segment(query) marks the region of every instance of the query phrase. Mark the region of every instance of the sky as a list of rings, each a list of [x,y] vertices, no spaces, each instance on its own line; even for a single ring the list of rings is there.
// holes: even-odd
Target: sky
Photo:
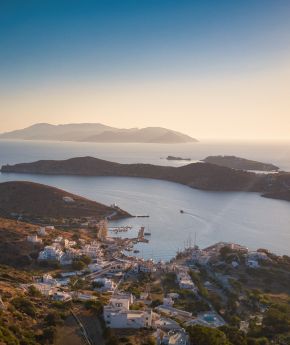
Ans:
[[[45,122],[56,124],[63,123],[98,122],[117,127],[134,127],[161,126],[180,131],[198,138],[240,139],[247,140],[286,140],[290,137],[290,1],[286,0],[131,0],[18,0],[0,0],[0,132],[23,128],[34,123]]]

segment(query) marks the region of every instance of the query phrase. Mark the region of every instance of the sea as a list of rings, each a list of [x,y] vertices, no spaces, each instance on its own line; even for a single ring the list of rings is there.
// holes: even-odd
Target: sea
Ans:
[[[137,244],[134,249],[140,251],[135,255],[148,259],[168,261],[175,256],[177,252],[195,244],[203,248],[219,241],[232,242],[247,246],[249,249],[266,248],[278,254],[290,255],[290,202],[264,198],[256,193],[230,192],[212,192],[196,190],[186,186],[170,182],[143,178],[63,176],[5,173],[0,173],[0,182],[20,180],[31,181],[57,187],[108,205],[115,203],[120,207],[133,215],[150,215],[143,218],[137,217],[111,222],[109,227],[129,225],[133,228],[118,236],[135,237],[140,227],[144,226],[150,242]],[[290,142],[248,142],[234,141],[228,142],[203,140],[197,143],[179,144],[110,144],[63,142],[7,140],[0,140],[0,165],[27,162],[43,159],[66,159],[74,157],[90,156],[122,163],[146,163],[177,166],[190,163],[186,161],[169,161],[165,158],[169,155],[191,158],[193,163],[211,155],[232,155],[274,164],[284,171],[290,171]],[[110,232],[110,236],[116,236],[114,232]]]

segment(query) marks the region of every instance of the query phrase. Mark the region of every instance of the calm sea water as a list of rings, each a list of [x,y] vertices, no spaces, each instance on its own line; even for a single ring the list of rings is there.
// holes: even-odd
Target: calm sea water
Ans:
[[[144,225],[151,233],[149,244],[138,244],[141,257],[167,260],[174,256],[177,250],[183,248],[196,238],[196,243],[202,247],[206,246],[218,241],[231,241],[246,245],[250,248],[266,247],[279,254],[290,254],[290,203],[284,201],[265,199],[254,193],[238,193],[204,192],[170,182],[136,178],[59,176],[9,174],[0,174],[0,181],[19,180],[28,180],[55,186],[106,204],[116,203],[122,208],[133,214],[149,214],[151,218],[136,218],[119,221],[114,224],[131,224],[134,228],[125,236],[134,236],[140,226]],[[282,169],[290,171],[290,143],[263,144],[247,143],[219,143],[209,142],[194,144],[168,145],[144,144],[99,144],[13,141],[0,141],[0,164],[34,161],[40,159],[60,159],[88,155],[123,163],[142,162],[158,164],[185,164],[178,162],[169,162],[163,158],[169,155],[177,155],[198,160],[213,154],[231,154],[276,164]],[[180,208],[187,212],[181,215]]]

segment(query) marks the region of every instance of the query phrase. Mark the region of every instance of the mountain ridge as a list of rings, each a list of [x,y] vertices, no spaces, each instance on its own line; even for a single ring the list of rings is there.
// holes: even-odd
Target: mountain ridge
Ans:
[[[0,139],[11,139],[34,140],[46,140],[65,141],[88,142],[111,143],[178,143],[197,142],[197,140],[183,133],[161,127],[129,128],[118,128],[112,127],[99,123],[75,123],[54,125],[47,123],[37,123],[25,128],[7,132],[0,134]]]

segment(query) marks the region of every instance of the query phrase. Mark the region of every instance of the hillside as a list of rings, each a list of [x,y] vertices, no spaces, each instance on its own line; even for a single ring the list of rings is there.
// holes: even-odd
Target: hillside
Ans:
[[[272,164],[260,162],[234,156],[209,156],[203,160],[204,162],[209,163],[215,164],[221,166],[228,167],[234,169],[246,170],[265,171],[278,171],[279,169],[278,167]]]
[[[31,259],[30,255],[34,253],[35,251],[34,245],[26,241],[26,237],[36,232],[37,228],[36,226],[26,223],[18,222],[8,219],[0,218],[0,264],[2,264],[13,266],[22,267],[29,265],[32,260]]]
[[[197,140],[185,134],[164,128],[158,127],[149,127],[140,129],[136,128],[126,129],[121,129],[108,126],[102,124],[94,123],[72,124],[54,125],[43,123],[39,123],[22,129],[0,134],[0,139],[12,139],[35,140],[46,140],[69,141],[95,142],[104,143],[176,143],[195,142]]]
[[[59,330],[63,330],[63,325],[71,318],[69,310],[70,304],[63,304],[61,308],[52,301],[38,292],[38,290],[31,288],[24,288],[22,284],[29,286],[33,281],[31,272],[0,265],[0,345],[37,345],[56,344],[55,339]],[[78,334],[78,325],[71,322],[69,332]],[[79,333],[79,340],[74,344],[84,344]],[[68,337],[69,339],[73,338],[78,339],[76,337]]]
[[[115,214],[115,217],[123,217],[129,214],[121,210],[116,210],[104,205],[81,197],[53,187],[29,182],[6,182],[0,184],[0,214],[6,217],[12,214],[17,214],[23,217],[29,217],[34,219],[39,218],[49,218],[62,219],[92,217],[98,219]],[[65,197],[71,198],[68,202],[63,199]]]
[[[263,179],[259,176],[253,173],[235,170],[206,163],[194,163],[179,167],[160,166],[148,164],[123,164],[111,162],[91,157],[81,157],[56,161],[44,160],[31,163],[24,163],[11,166],[10,165],[2,166],[1,172],[31,173],[42,174],[54,174],[93,176],[116,176],[139,177],[161,179],[181,183],[196,188],[208,190],[226,191],[237,190],[245,190],[258,191],[263,190]]]
[[[208,163],[193,163],[179,167],[160,166],[148,164],[122,164],[103,160],[91,157],[80,157],[66,160],[44,160],[31,163],[26,163],[2,166],[1,171],[3,172],[26,173],[62,175],[102,176],[114,176],[137,177],[159,179],[180,183],[198,189],[214,191],[249,191],[262,193],[266,196],[270,197],[270,193],[287,191],[290,184],[290,173],[261,174],[228,168]],[[281,199],[289,200],[282,192]]]

